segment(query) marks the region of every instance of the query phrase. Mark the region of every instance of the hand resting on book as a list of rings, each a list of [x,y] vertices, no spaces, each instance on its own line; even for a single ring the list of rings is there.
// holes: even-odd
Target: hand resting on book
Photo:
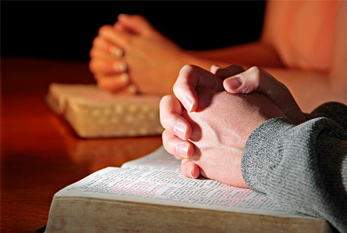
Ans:
[[[163,141],[165,149],[177,158],[182,160],[181,168],[184,175],[188,177],[197,178],[200,174],[206,177],[218,180],[225,183],[242,187],[247,187],[242,177],[240,165],[243,149],[250,133],[266,120],[277,117],[285,117],[296,123],[305,122],[305,117],[298,106],[287,88],[262,69],[254,67],[244,72],[243,67],[233,66],[223,69],[216,67],[211,68],[213,74],[198,67],[190,66],[184,66],[174,86],[175,96],[166,96],[162,99],[160,108],[161,122],[165,130],[163,134]],[[236,76],[239,82],[233,82]],[[242,85],[233,85],[238,83]]]

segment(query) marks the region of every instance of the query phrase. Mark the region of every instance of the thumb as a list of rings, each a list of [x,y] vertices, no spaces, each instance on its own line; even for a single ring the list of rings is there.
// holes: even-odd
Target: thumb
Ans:
[[[267,96],[271,99],[274,100],[283,94],[283,90],[288,90],[285,86],[270,75],[269,73],[262,69],[257,67],[252,67],[247,70],[232,77],[225,79],[223,83],[223,86],[226,91],[232,93],[239,93],[248,94],[254,92],[259,92]]]
[[[239,74],[235,76],[224,80],[223,86],[226,91],[230,93],[241,93],[246,94],[254,92],[258,92],[263,94],[269,98],[273,103],[275,103],[288,118],[296,123],[300,123],[305,121],[305,117],[288,89],[285,85],[278,81],[267,72],[260,68],[256,67],[252,67],[244,72]]]
[[[215,65],[212,65],[210,69],[211,73],[212,73],[218,76],[223,80],[227,78],[235,75],[245,71],[245,70],[242,66],[236,65],[232,65],[225,68],[221,68]]]

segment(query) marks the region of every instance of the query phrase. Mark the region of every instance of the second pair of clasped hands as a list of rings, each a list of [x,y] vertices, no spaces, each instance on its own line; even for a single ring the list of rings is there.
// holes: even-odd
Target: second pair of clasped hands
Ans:
[[[98,36],[94,39],[90,54],[91,60],[89,64],[90,69],[96,79],[98,85],[101,89],[116,93],[131,94],[139,93],[144,94],[159,94],[161,95],[172,92],[172,86],[175,80],[178,70],[185,64],[191,63],[187,58],[189,55],[183,52],[181,48],[154,28],[148,21],[141,16],[137,15],[133,16],[125,14],[119,14],[117,22],[113,25],[104,25],[99,29]]]

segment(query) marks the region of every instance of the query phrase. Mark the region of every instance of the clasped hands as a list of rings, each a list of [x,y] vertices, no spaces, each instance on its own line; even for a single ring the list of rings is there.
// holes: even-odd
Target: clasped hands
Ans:
[[[99,87],[105,90],[119,94],[134,94],[138,93],[145,94],[164,94],[171,93],[171,88],[176,77],[168,78],[168,74],[176,74],[179,69],[186,63],[185,55],[180,47],[153,27],[146,19],[139,15],[132,15],[120,14],[115,25],[104,25],[99,29],[98,36],[94,39],[92,47],[90,51],[90,58],[89,69],[93,73]]]
[[[267,120],[278,117],[288,118],[296,124],[303,123],[306,119],[288,89],[264,70],[256,67],[245,70],[239,66],[232,66],[222,69],[215,66],[211,66],[211,72],[195,66],[186,65],[181,70],[173,88],[174,95],[168,95],[163,97],[160,104],[160,120],[165,130],[162,135],[164,148],[175,157],[182,161],[181,170],[186,177],[196,178],[202,176],[220,181],[227,184],[246,188],[247,186],[242,176],[241,167],[241,158],[247,139],[254,129]]]

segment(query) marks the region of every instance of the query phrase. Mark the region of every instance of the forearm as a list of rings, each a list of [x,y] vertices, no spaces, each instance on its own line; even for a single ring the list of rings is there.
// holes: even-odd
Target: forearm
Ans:
[[[252,42],[243,44],[229,47],[211,50],[199,51],[188,50],[187,52],[191,55],[200,58],[212,61],[216,64],[220,63],[228,65],[235,64],[242,65],[246,68],[251,66],[272,67],[284,67],[284,66],[275,50],[270,46],[260,42]]]
[[[345,90],[339,89],[334,86],[331,79],[330,74],[312,71],[307,71],[291,69],[266,68],[267,71],[279,81],[286,85],[291,92],[298,104],[304,112],[310,112],[316,107],[322,103],[333,101],[341,102],[342,103],[347,104],[347,91]]]
[[[337,123],[330,119],[326,118],[317,118],[296,126],[287,120],[280,118],[268,120],[253,131],[247,142],[243,153],[242,162],[242,173],[247,185],[254,190],[264,193],[274,201],[286,206],[289,209],[328,220],[333,226],[343,232],[347,232],[347,224],[345,218],[345,211],[347,208],[347,134]],[[345,116],[347,115],[347,110],[344,109]]]
[[[212,64],[222,67],[226,67],[232,64],[236,64],[244,66],[246,69],[252,66],[258,66],[264,68],[274,77],[287,86],[304,112],[310,112],[315,107],[322,103],[330,101],[338,101],[347,104],[347,92],[343,85],[336,85],[332,76],[333,74],[320,72],[291,69],[284,67],[277,54],[274,49],[264,43],[258,42],[254,42],[246,44],[220,49],[204,51],[185,51],[187,58],[185,63],[200,66],[208,70]]]

